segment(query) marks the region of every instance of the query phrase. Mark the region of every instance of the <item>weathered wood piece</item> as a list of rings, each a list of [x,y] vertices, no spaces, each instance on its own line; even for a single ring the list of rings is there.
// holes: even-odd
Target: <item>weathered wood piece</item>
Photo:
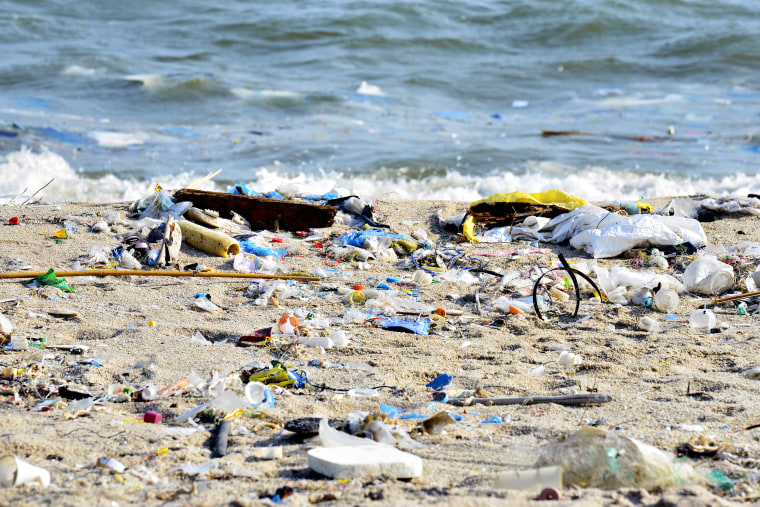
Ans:
[[[545,396],[505,398],[455,398],[448,401],[449,404],[460,406],[469,406],[473,404],[494,405],[531,405],[547,403],[551,403],[563,405],[577,405],[600,404],[611,402],[614,399],[609,395],[594,393],[582,394],[559,396]]]
[[[303,231],[313,228],[320,228],[332,226],[337,211],[335,207],[298,201],[274,199],[184,188],[173,193],[174,198],[179,201],[191,201],[196,208],[216,210],[225,218],[232,218],[232,211],[236,212],[250,222],[252,230],[272,230]]]

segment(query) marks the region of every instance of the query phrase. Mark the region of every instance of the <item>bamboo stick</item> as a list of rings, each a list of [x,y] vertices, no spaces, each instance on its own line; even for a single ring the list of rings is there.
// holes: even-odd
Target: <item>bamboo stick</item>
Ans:
[[[583,394],[559,396],[547,396],[504,398],[474,398],[450,399],[447,403],[459,406],[469,406],[473,404],[494,405],[530,405],[548,403],[553,403],[563,405],[575,405],[598,404],[611,402],[613,398],[609,395],[593,393],[588,394]]]
[[[167,270],[122,270],[94,269],[92,270],[60,271],[56,271],[55,276],[60,277],[91,276],[164,276],[168,277],[231,278],[282,279],[304,281],[319,281],[320,277],[293,275],[274,275],[253,273],[221,272],[212,271],[206,272]],[[0,279],[35,278],[44,274],[47,272],[10,272],[6,273],[0,273]]]
[[[728,296],[721,298],[715,298],[714,301],[717,304],[727,302],[755,297],[760,296],[760,291],[755,291],[746,293]]]

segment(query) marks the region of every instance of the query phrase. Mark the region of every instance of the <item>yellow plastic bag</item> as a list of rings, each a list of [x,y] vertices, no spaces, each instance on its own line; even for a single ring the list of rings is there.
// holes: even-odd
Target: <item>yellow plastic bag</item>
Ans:
[[[502,194],[496,194],[484,199],[471,203],[470,209],[480,204],[485,203],[495,202],[508,203],[506,202],[537,204],[555,206],[567,209],[569,211],[578,207],[590,205],[587,201],[579,197],[572,195],[561,190],[550,190],[531,194],[520,191]]]
[[[530,194],[520,191],[493,195],[487,198],[476,201],[470,204],[469,209],[485,203],[521,203],[553,206],[565,209],[569,211],[579,207],[590,205],[587,201],[564,191],[555,189],[537,193]],[[468,215],[462,224],[463,234],[464,238],[468,241],[479,242],[475,234],[475,217]]]

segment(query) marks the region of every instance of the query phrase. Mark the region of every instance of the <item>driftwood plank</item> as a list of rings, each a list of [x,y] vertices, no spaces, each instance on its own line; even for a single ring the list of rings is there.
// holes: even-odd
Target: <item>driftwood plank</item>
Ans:
[[[559,396],[545,396],[506,398],[475,398],[451,399],[447,402],[452,405],[463,406],[469,406],[473,404],[494,405],[531,405],[547,403],[551,403],[563,405],[576,405],[599,404],[607,403],[612,401],[612,397],[608,395],[595,393],[589,394],[582,394]]]
[[[252,230],[266,229],[271,230],[301,231],[313,228],[320,228],[332,226],[338,208],[330,206],[320,205],[297,201],[274,199],[192,189],[185,188],[174,192],[173,196],[179,201],[191,201],[196,208],[216,210],[223,218],[231,218],[233,210],[251,223]]]

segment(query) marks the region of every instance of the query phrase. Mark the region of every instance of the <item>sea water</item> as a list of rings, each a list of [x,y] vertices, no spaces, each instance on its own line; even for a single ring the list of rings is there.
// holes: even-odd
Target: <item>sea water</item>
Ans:
[[[47,200],[115,200],[139,198],[156,184],[176,189],[212,171],[223,170],[202,188],[225,191],[238,182],[262,192],[284,187],[318,193],[337,187],[372,197],[472,200],[500,192],[562,189],[590,200],[621,199],[702,193],[743,195],[760,191],[760,71],[760,18],[750,3],[730,0],[545,0],[293,1],[185,0],[114,2],[3,1],[0,9],[0,196],[38,193]]]

